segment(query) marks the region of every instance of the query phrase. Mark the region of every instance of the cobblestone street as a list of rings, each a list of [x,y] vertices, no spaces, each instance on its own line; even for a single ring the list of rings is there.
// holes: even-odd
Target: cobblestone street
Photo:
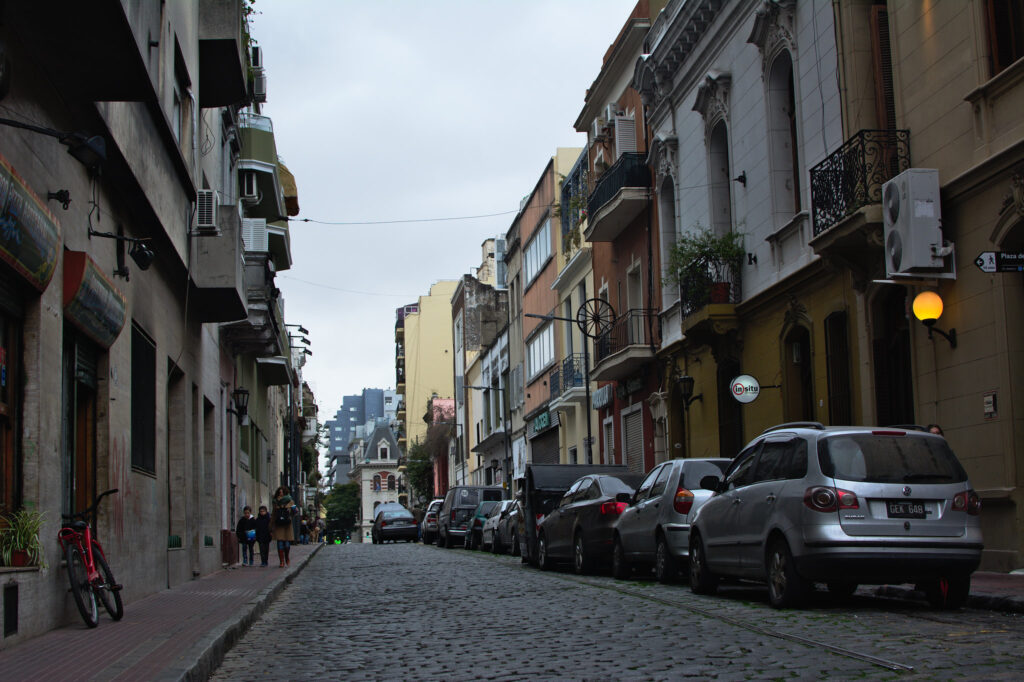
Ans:
[[[1020,679],[1024,674],[1019,645],[1024,637],[1024,618],[1018,615],[968,609],[950,614],[931,610],[926,605],[876,597],[863,590],[849,602],[836,602],[823,593],[812,607],[799,611],[777,611],[768,607],[763,588],[726,585],[717,597],[697,597],[684,584],[664,586],[643,578],[620,582],[604,576],[579,577],[563,572],[547,573],[523,566],[517,558],[410,544],[326,546],[227,655],[212,679],[485,679],[858,679],[923,678]]]

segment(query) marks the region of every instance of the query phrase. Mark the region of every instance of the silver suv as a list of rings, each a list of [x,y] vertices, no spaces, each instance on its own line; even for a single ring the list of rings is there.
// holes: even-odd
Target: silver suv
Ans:
[[[721,576],[767,580],[771,605],[778,607],[797,605],[809,595],[815,582],[825,583],[831,593],[850,595],[860,583],[876,584],[913,583],[922,587],[935,608],[960,608],[968,596],[971,574],[979,565],[982,549],[979,500],[957,458],[941,436],[901,428],[857,427],[826,427],[815,422],[779,425],[761,434],[736,457],[722,480],[709,476],[700,483],[715,493],[698,511],[690,533],[690,588],[696,593],[713,593]]]

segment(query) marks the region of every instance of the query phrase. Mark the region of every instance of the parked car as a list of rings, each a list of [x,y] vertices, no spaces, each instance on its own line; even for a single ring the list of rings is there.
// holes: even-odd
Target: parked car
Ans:
[[[430,502],[425,512],[421,528],[422,536],[422,540],[424,544],[432,544],[435,540],[437,536],[437,518],[438,512],[444,500],[441,497]]]
[[[387,511],[409,511],[405,506],[397,502],[385,502],[376,506],[373,511],[374,519],[382,512]]]
[[[438,514],[438,546],[444,548],[450,548],[456,545],[464,545],[469,521],[480,501],[501,501],[504,491],[499,487],[473,486],[454,486],[448,490]]]
[[[688,563],[690,521],[704,502],[711,497],[712,492],[700,488],[701,478],[710,475],[721,477],[731,459],[675,459],[663,463],[647,474],[615,524],[611,562],[613,576],[620,578],[627,577],[635,564],[653,565],[657,579],[662,582],[670,582],[678,576],[681,568]]]
[[[519,533],[519,523],[523,513],[522,502],[521,498],[516,498],[498,520],[493,543],[491,548],[493,553],[510,553],[514,556],[519,556],[520,552]]]
[[[576,574],[587,574],[611,555],[614,524],[627,506],[626,500],[631,499],[637,486],[643,478],[640,474],[623,472],[614,474],[597,474],[585,476],[572,485],[556,506],[541,523],[538,532],[538,565],[545,570],[551,569],[557,561],[571,560]]]
[[[408,510],[403,508],[402,510],[385,510],[376,514],[374,523],[371,532],[371,537],[373,544],[382,544],[388,541],[404,540],[409,543],[418,540],[418,525],[413,514]]]
[[[776,607],[798,605],[809,595],[814,582],[825,583],[830,592],[848,596],[862,583],[920,584],[934,608],[958,608],[967,600],[971,574],[979,565],[981,556],[980,501],[957,457],[940,435],[889,427],[828,427],[813,422],[772,427],[745,447],[726,471],[723,480],[708,476],[701,484],[715,493],[697,512],[690,533],[690,579],[693,592],[713,593],[721,576],[766,580],[771,604]]]
[[[497,531],[499,522],[506,517],[508,512],[514,504],[514,500],[502,500],[501,503],[492,507],[482,526],[480,547],[498,554],[497,548],[500,542],[497,537]]]
[[[464,540],[466,549],[474,550],[481,549],[483,542],[483,526],[492,511],[501,506],[502,500],[487,500],[479,503],[473,513],[473,515],[468,522],[466,534]]]
[[[539,527],[546,516],[559,502],[568,489],[583,476],[593,474],[615,474],[629,472],[625,466],[616,465],[535,464],[527,463],[521,485],[520,512],[515,529],[522,562],[537,565],[538,556],[537,545]]]

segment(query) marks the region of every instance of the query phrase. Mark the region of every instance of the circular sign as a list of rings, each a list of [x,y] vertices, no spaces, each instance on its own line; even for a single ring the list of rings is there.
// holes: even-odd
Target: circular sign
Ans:
[[[750,403],[758,397],[760,388],[758,381],[753,376],[747,375],[741,375],[730,381],[730,392],[735,399],[741,403]]]

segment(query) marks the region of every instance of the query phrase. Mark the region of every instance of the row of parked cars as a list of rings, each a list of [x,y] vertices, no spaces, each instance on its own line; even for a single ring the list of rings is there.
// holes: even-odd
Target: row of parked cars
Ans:
[[[622,467],[590,467],[571,465],[535,465],[528,469],[523,494],[515,500],[501,500],[502,489],[458,486],[434,504],[436,529],[428,535],[429,514],[424,526],[424,542],[436,538],[440,547],[462,546],[523,554],[523,560],[547,570],[564,563],[580,574],[605,570],[622,579],[639,569],[651,570],[665,583],[686,575],[695,593],[712,594],[722,580],[758,580],[767,584],[769,600],[776,607],[798,606],[809,598],[819,583],[839,597],[851,595],[860,584],[915,584],[935,608],[959,608],[967,599],[971,576],[981,559],[980,501],[959,461],[943,437],[912,428],[828,427],[811,421],[769,428],[732,459],[675,459],[660,464],[645,475],[630,473]]]

